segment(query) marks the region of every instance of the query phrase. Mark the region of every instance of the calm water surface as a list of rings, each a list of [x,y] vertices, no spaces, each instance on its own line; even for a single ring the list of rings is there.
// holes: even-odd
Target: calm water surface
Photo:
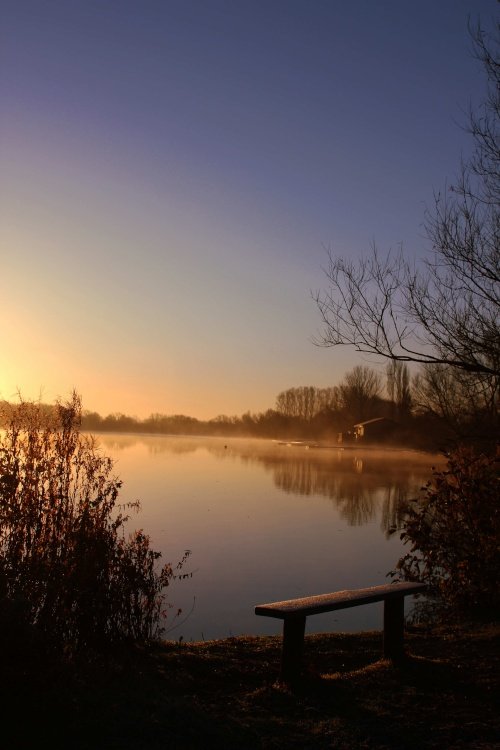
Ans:
[[[168,591],[172,608],[167,619],[165,638],[199,640],[243,634],[269,634],[281,632],[281,622],[253,615],[257,603],[384,583],[403,550],[398,534],[389,538],[388,531],[400,515],[402,502],[413,495],[427,479],[438,457],[413,452],[345,450],[281,445],[271,441],[159,436],[102,435],[98,438],[105,452],[116,460],[116,471],[124,481],[121,502],[141,499],[142,511],[130,520],[133,528],[144,528],[165,562],[176,562],[187,548],[193,552],[183,572],[193,572],[192,578],[174,582]],[[375,604],[307,619],[307,632],[381,628],[381,604]],[[172,616],[179,607],[184,611],[178,619]]]

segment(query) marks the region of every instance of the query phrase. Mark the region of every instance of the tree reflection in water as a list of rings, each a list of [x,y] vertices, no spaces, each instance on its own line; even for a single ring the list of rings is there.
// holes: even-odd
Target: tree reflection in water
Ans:
[[[400,527],[408,500],[415,495],[420,487],[430,475],[431,468],[436,462],[436,456],[417,452],[385,449],[375,450],[366,449],[362,450],[279,445],[267,443],[267,449],[256,445],[238,446],[238,452],[220,454],[220,446],[212,446],[211,450],[224,457],[236,456],[243,461],[257,463],[272,473],[275,485],[281,490],[291,495],[319,495],[329,498],[338,510],[341,516],[349,525],[356,526],[374,522],[379,516],[382,530],[387,536],[391,528]]]
[[[443,460],[438,456],[415,451],[363,448],[311,447],[300,444],[285,445],[272,441],[249,439],[165,436],[146,441],[139,435],[107,435],[106,443],[119,450],[135,447],[141,443],[154,455],[165,453],[184,454],[205,450],[219,459],[259,465],[266,471],[271,473],[276,487],[287,494],[305,496],[317,495],[328,498],[338,510],[340,515],[349,525],[358,526],[373,522],[379,517],[382,531],[388,536],[390,529],[401,526],[407,502],[430,477],[432,467]]]

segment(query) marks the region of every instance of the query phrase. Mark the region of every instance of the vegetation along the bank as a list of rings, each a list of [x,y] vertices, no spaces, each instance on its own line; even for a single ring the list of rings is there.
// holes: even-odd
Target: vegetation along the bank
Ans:
[[[4,638],[38,638],[53,650],[75,651],[91,647],[102,649],[121,641],[146,642],[161,635],[160,623],[166,606],[164,593],[176,571],[168,564],[158,567],[159,553],[151,549],[149,539],[141,530],[126,533],[128,517],[118,502],[121,482],[113,473],[112,461],[101,453],[92,437],[81,433],[79,428],[81,409],[80,398],[74,394],[71,400],[48,411],[33,403],[22,402],[5,416],[6,429],[0,440],[0,619]]]
[[[490,625],[470,627],[414,628],[404,637],[412,657],[398,667],[380,659],[381,639],[380,633],[318,635],[306,637],[307,664],[311,669],[295,692],[275,682],[280,660],[281,638],[240,638],[192,644],[171,643],[109,656],[105,661],[89,660],[84,664],[64,665],[41,659],[37,652],[7,653],[2,641],[3,698],[2,741],[5,748],[49,747],[53,750],[168,750],[199,749],[235,750],[330,748],[340,750],[491,750],[500,746],[500,628]]]

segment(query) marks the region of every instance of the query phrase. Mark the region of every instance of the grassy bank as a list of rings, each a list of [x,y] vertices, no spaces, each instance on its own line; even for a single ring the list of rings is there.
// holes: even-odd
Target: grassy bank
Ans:
[[[72,667],[57,665],[33,647],[18,654],[3,643],[3,748],[37,747],[120,750],[180,748],[416,748],[471,748],[478,750],[500,747],[500,625],[486,625],[475,628],[416,629],[407,634],[408,660],[398,668],[381,659],[381,633],[318,635],[307,637],[305,659],[308,669],[301,688],[293,692],[275,682],[279,666],[281,638],[245,637],[184,645],[169,643],[147,650],[132,650],[101,661],[97,659]]]

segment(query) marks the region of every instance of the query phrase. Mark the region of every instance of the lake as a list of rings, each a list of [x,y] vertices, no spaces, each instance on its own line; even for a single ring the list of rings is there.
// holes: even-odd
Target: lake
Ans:
[[[254,616],[255,604],[383,583],[404,549],[397,533],[391,537],[388,532],[400,515],[402,502],[415,494],[428,478],[439,457],[411,451],[384,451],[311,447],[250,439],[102,434],[98,439],[105,453],[115,460],[117,473],[124,483],[119,502],[141,500],[141,513],[131,515],[130,528],[143,528],[151,537],[153,548],[162,552],[162,561],[176,563],[187,548],[193,551],[182,573],[193,573],[192,577],[174,582],[168,590],[168,600],[173,606],[166,621],[166,639],[203,640],[246,634],[273,634],[281,632],[281,622]],[[307,619],[307,632],[378,629],[382,626],[382,604],[375,604],[313,617]],[[178,608],[183,608],[179,618],[173,617]]]

